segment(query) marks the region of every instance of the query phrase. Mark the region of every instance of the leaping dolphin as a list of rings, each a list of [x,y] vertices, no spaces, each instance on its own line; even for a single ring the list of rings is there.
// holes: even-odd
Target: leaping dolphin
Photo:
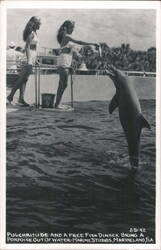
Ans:
[[[110,77],[112,81],[113,81],[116,88],[116,93],[112,99],[109,105],[109,112],[111,115],[113,111],[118,107],[119,111],[119,115],[120,121],[124,131],[126,139],[127,139],[129,155],[129,159],[132,167],[132,173],[134,173],[135,174],[138,168],[139,160],[139,149],[140,137],[142,128],[146,127],[150,129],[150,126],[147,120],[143,116],[141,111],[141,107],[135,90],[133,86],[129,81],[129,77],[127,76],[121,71],[117,69],[113,66],[108,66],[108,71],[107,73]]]

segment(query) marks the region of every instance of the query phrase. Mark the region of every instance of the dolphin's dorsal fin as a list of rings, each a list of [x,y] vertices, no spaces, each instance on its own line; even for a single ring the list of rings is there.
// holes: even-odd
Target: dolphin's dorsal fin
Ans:
[[[144,127],[150,129],[151,129],[151,127],[147,120],[146,120],[142,114],[141,114],[140,118],[141,116],[141,127],[144,128]]]
[[[118,94],[116,91],[116,93],[113,97],[109,105],[109,113],[112,114],[112,113],[118,106]]]

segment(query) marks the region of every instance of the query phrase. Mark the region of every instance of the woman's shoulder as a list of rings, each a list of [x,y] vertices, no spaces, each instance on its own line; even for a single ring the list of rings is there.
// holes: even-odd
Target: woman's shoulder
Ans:
[[[33,40],[34,36],[34,34],[32,34],[32,31],[31,33],[27,35],[25,42],[28,43],[29,43]]]
[[[67,34],[65,35],[63,40],[67,42],[71,41],[72,39],[73,38],[69,35]]]
[[[31,34],[32,37],[37,37],[37,35],[35,31],[32,31]]]
[[[35,42],[39,42],[38,36],[37,36],[36,32],[32,31],[32,41]]]
[[[27,39],[31,39],[31,41],[34,37],[35,35],[33,30],[28,36]]]
[[[65,47],[69,45],[68,44],[70,41],[71,40],[69,36],[67,35],[66,34],[63,38],[61,45],[61,47]]]

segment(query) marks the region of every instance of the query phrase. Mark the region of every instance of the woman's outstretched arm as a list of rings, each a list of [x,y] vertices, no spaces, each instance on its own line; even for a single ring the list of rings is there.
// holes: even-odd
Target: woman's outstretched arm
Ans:
[[[77,44],[82,45],[89,45],[100,46],[96,43],[90,43],[78,40],[76,40],[72,38],[71,37],[66,35],[65,39],[66,41],[66,43],[70,41]]]

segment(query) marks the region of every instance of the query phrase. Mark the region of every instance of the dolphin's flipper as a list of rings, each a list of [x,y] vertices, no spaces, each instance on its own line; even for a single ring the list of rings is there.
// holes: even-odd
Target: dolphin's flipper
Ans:
[[[117,108],[119,103],[118,102],[118,96],[117,91],[116,93],[113,97],[109,105],[109,112],[111,115],[116,108]]]
[[[142,114],[141,115],[140,119],[141,117],[141,127],[144,128],[144,127],[150,129],[151,129],[151,127],[147,120],[146,120]]]

